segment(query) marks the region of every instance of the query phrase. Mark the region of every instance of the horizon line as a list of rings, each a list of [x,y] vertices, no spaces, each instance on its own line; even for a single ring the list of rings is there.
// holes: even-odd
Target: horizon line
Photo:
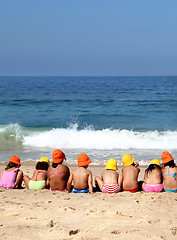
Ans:
[[[177,75],[0,75],[0,77],[177,77]]]

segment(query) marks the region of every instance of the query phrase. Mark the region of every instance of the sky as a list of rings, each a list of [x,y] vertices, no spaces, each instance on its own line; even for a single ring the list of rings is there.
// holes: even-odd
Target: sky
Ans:
[[[150,76],[154,75],[177,76],[177,0],[94,0],[90,1],[82,0],[29,0],[0,0],[0,76],[110,76]]]

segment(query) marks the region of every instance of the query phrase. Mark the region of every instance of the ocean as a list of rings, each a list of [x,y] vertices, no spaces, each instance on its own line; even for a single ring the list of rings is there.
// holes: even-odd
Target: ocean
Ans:
[[[76,164],[78,154],[83,152],[87,153],[92,161],[92,165],[101,165],[111,158],[115,158],[121,166],[121,156],[126,153],[132,154],[141,165],[147,165],[152,159],[156,158],[161,159],[161,155],[163,151],[169,151],[176,160],[177,158],[177,77],[85,77],[0,77],[0,162],[7,162],[12,155],[18,155],[22,161],[26,161],[30,160],[35,161],[45,156],[51,159],[53,150],[59,148],[65,152],[68,164]]]

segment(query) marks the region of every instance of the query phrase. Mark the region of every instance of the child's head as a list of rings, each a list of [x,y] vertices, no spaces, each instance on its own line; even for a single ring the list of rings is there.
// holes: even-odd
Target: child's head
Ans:
[[[134,163],[135,159],[134,157],[127,153],[128,154],[124,154],[122,157],[122,161],[125,168],[126,167],[132,165]]]
[[[115,159],[111,158],[112,159],[109,159],[105,168],[105,169],[110,170],[118,170],[117,165],[117,163]]]
[[[46,170],[47,171],[50,164],[50,160],[46,157],[42,157],[39,161],[38,163],[37,161],[36,168],[38,170]]]
[[[149,171],[151,171],[156,168],[160,170],[161,170],[161,165],[160,160],[156,159],[153,159],[150,163],[150,164],[146,170],[144,171],[148,174]]]
[[[9,169],[13,167],[16,167],[17,168],[21,166],[20,159],[18,156],[15,155],[13,156],[9,159],[9,162],[6,167],[5,170]]]
[[[53,163],[58,165],[58,164],[63,162],[64,158],[66,161],[65,155],[61,150],[57,149],[56,148],[53,152],[52,157],[52,161]]]
[[[172,156],[169,152],[165,151],[166,152],[163,152],[161,157],[162,159],[162,163],[165,165],[163,166],[175,167],[175,165],[174,160]]]
[[[165,164],[173,160],[174,160],[172,156],[169,152],[165,151],[162,153],[161,159],[162,157],[162,163]]]
[[[91,162],[91,161],[87,155],[88,154],[82,153],[78,156],[77,161],[78,159],[78,166],[81,167],[88,167],[88,166]]]

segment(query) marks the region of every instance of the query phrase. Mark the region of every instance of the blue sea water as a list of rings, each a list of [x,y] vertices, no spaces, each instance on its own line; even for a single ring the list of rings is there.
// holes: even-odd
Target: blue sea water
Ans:
[[[122,154],[129,152],[135,156],[142,164],[155,158],[159,158],[163,150],[169,150],[177,158],[177,77],[0,77],[0,161],[7,161],[11,155],[16,154],[21,156],[22,160],[37,160],[43,155],[51,158],[52,151],[56,148],[59,148],[66,152],[69,164],[75,162],[79,153],[84,151],[90,155],[94,164],[98,164],[109,159],[109,157],[114,157],[120,161]]]

